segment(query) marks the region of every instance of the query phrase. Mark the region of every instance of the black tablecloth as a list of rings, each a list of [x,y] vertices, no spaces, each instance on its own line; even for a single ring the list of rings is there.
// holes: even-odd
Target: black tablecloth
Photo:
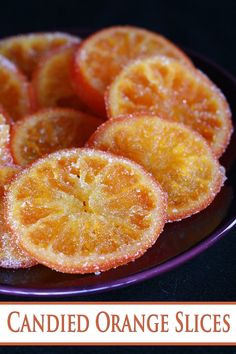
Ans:
[[[114,1],[99,0],[73,1],[68,0],[46,1],[2,1],[0,12],[0,36],[11,35],[16,33],[45,30],[73,28],[94,28],[118,24],[131,24],[145,27],[161,33],[183,46],[203,54],[209,57],[232,73],[236,75],[236,35],[235,17],[236,13],[236,2],[227,0],[221,1],[208,0],[178,1],[171,0],[155,1],[122,0]],[[210,249],[188,263],[168,273],[161,276],[130,287],[102,294],[79,297],[62,298],[63,300],[118,301],[139,301],[163,301],[199,301],[232,301],[236,300],[236,231],[233,231]],[[151,347],[147,348],[113,348],[116,353],[136,352],[185,353],[236,353],[236,348],[156,348]],[[37,352],[72,352],[73,348],[37,348]],[[26,298],[18,297],[0,296],[0,301],[26,300]],[[78,352],[99,352],[100,348],[79,348]],[[15,353],[24,353],[28,348],[14,348]],[[103,352],[111,353],[111,348],[102,348]],[[5,348],[4,352],[13,352],[12,348]]]

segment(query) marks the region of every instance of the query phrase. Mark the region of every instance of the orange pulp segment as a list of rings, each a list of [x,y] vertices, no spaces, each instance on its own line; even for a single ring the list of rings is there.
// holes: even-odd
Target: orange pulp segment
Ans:
[[[224,169],[219,164],[208,145],[200,135],[183,125],[179,123],[170,122],[153,116],[140,114],[132,117],[127,116],[112,119],[100,126],[88,142],[87,146],[109,152],[129,158],[143,166],[146,170],[152,173],[163,189],[168,195],[168,206],[167,210],[169,222],[182,219],[200,211],[208,206],[212,201],[221,188],[224,180]]]

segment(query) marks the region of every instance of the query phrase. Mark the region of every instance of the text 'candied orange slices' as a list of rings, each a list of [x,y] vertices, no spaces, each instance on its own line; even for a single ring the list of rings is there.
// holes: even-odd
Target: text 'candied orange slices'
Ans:
[[[77,95],[73,86],[71,76],[72,76],[71,69],[73,56],[77,47],[77,45],[69,46],[58,49],[52,51],[42,58],[37,67],[32,79],[33,99],[35,108],[60,107],[68,107],[81,110],[82,111],[88,111],[88,109]]]
[[[191,127],[203,136],[210,145],[215,154],[219,157],[224,151],[229,141],[232,131],[231,115],[229,107],[225,98],[218,88],[201,72],[191,67],[191,68],[175,60],[160,56],[136,61],[130,64],[119,74],[111,85],[106,97],[108,114],[111,117],[139,112],[146,112],[153,113],[161,117],[172,121],[181,122]]]
[[[74,80],[77,85],[78,92],[87,104],[98,114],[103,115],[105,110],[104,103],[104,93],[107,87],[124,66],[130,61],[134,59],[160,54],[175,58],[188,65],[192,66],[190,59],[184,53],[168,40],[160,35],[143,29],[129,26],[118,26],[104,29],[92,35],[82,43],[76,54],[74,64]]]
[[[9,268],[25,268],[30,267],[36,264],[34,260],[23,252],[16,244],[14,239],[6,224],[4,219],[3,204],[3,200],[4,190],[10,181],[19,171],[19,167],[13,166],[0,166],[0,267]]]
[[[24,115],[29,113],[31,108],[30,96],[29,91],[29,86],[27,81],[23,74],[19,71],[15,65],[7,59],[0,55],[0,103],[3,108],[14,120],[18,120]]]
[[[131,117],[128,116],[112,119],[101,125],[90,139],[87,145],[90,147],[113,153],[127,157],[135,161],[141,165],[154,176],[168,195],[168,206],[167,211],[169,221],[179,220],[189,216],[200,211],[209,205],[220,190],[224,180],[224,168],[220,166],[206,142],[200,135],[180,123],[169,122],[150,115],[139,115]]]
[[[11,131],[10,147],[15,163],[22,166],[26,165],[45,155],[61,149],[75,147],[82,147],[90,136],[102,122],[101,120],[96,117],[77,111],[71,109],[56,108],[39,111],[25,118],[14,125]]]
[[[69,273],[86,273],[106,270],[129,262],[140,256],[156,241],[164,226],[166,210],[164,193],[152,176],[145,171],[142,167],[129,160],[99,151],[88,149],[69,149],[54,153],[33,163],[30,168],[26,169],[11,183],[6,196],[6,217],[10,227],[21,247],[39,262],[56,270]]]
[[[66,45],[80,42],[80,39],[74,36],[65,33],[57,32],[51,33],[36,33],[20,35],[14,36],[0,40],[0,54],[6,57],[15,63],[20,70],[29,78],[31,78],[33,72],[39,60],[44,54],[53,49],[59,48]]]

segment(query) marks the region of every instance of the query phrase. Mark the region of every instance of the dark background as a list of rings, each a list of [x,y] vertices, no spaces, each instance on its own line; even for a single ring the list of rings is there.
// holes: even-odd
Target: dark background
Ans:
[[[0,10],[0,35],[4,36],[27,32],[53,30],[57,29],[96,28],[119,24],[131,24],[144,27],[159,32],[180,45],[198,52],[212,59],[233,74],[236,74],[236,1],[224,0],[220,1],[206,0],[179,1],[163,0],[144,1],[124,0],[111,1],[103,0],[93,1],[89,0],[77,1],[66,0],[48,1],[10,1],[2,0]],[[116,301],[130,301],[134,300],[151,301],[171,300],[176,301],[236,301],[236,232],[232,232],[207,251],[190,262],[173,271],[140,284],[108,293],[83,297],[63,298],[63,300]],[[71,353],[75,351],[79,353],[101,352],[106,353],[152,353],[156,352],[161,353],[236,353],[236,348],[211,347],[181,348],[140,347],[118,348],[105,347],[101,348],[22,348],[5,348],[0,351],[12,353],[22,353],[35,351],[39,353],[55,352],[60,353]],[[8,301],[27,300],[23,298],[0,296],[0,300]]]

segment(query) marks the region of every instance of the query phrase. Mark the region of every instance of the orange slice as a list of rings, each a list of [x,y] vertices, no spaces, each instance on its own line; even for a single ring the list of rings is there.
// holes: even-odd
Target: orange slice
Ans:
[[[29,113],[31,108],[30,100],[29,89],[28,83],[26,79],[12,62],[0,55],[0,101],[1,105],[6,112],[15,120],[19,119],[24,115]]]
[[[46,53],[51,50],[70,44],[75,43],[79,43],[80,39],[71,35],[58,32],[53,33],[37,33],[20,35],[7,38],[0,41],[0,54],[6,57],[15,63],[24,74],[30,79],[37,64],[39,59]]]
[[[139,257],[155,242],[163,228],[165,220],[165,195],[155,180],[138,165],[131,161],[102,152],[88,149],[72,149],[57,152],[37,161],[29,168],[24,170],[10,186],[6,198],[6,214],[8,222],[21,247],[41,263],[59,271],[70,273],[86,273],[106,270],[124,264]]]
[[[56,108],[40,111],[16,123],[13,127],[11,133],[11,150],[15,163],[23,166],[30,163],[46,154],[65,148],[76,147],[82,147],[90,136],[102,122],[100,119],[81,112],[70,109]]]
[[[104,29],[92,35],[84,41],[76,53],[74,65],[74,80],[77,85],[77,90],[81,97],[87,105],[94,109],[95,112],[103,116],[105,112],[104,99],[104,93],[107,87],[113,81],[115,77],[120,71],[129,61],[137,58],[151,56],[160,54],[175,58],[188,65],[192,65],[190,59],[179,49],[175,45],[165,38],[155,33],[139,28],[127,26],[120,26]]]
[[[193,68],[188,67],[175,60],[162,57],[155,57],[137,61],[127,66],[116,78],[112,84],[107,94],[107,107],[109,116],[114,117],[125,114],[131,114],[137,112],[146,112],[153,113],[161,117],[172,121],[181,122],[189,126],[198,132],[207,140],[215,154],[219,157],[224,151],[230,139],[232,131],[231,115],[229,107],[225,98],[218,88],[201,72]]]
[[[73,87],[71,77],[71,68],[73,56],[77,47],[78,46],[68,46],[53,51],[49,53],[44,57],[41,60],[33,76],[32,84],[33,88],[34,104],[35,108],[58,107],[68,107],[84,111],[88,111],[88,110],[77,95]]]
[[[8,184],[15,174],[19,173],[19,168],[15,166],[4,166],[6,167],[1,166],[0,169],[0,267],[9,268],[25,268],[30,267],[36,264],[36,262],[22,251],[15,243],[12,235],[7,227],[4,220],[3,203],[3,195],[7,184]]]
[[[88,146],[127,157],[135,161],[141,165],[154,176],[168,195],[168,206],[167,213],[170,221],[179,220],[198,212],[207,207],[212,201],[221,188],[224,180],[224,169],[219,164],[205,140],[198,134],[180,123],[169,122],[150,115],[138,115],[135,117],[130,117],[116,118],[112,119],[100,126],[88,142]]]
[[[10,152],[9,146],[10,142],[10,126],[6,124],[0,124],[0,165],[7,165],[12,164],[13,161],[12,156]],[[0,120],[2,115],[0,113]]]

